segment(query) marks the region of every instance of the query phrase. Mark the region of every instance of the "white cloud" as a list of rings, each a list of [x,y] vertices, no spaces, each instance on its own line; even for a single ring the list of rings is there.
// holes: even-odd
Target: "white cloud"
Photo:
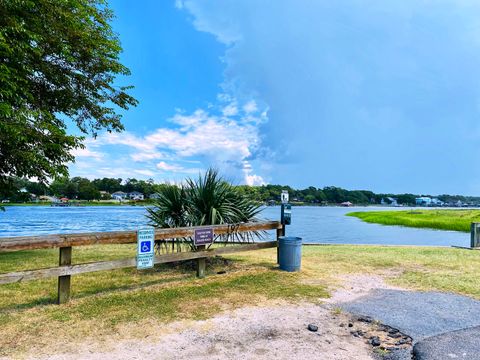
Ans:
[[[139,136],[128,131],[121,133],[106,133],[86,141],[87,148],[80,153],[84,156],[91,155],[100,160],[101,150],[110,155],[102,160],[109,161],[109,167],[101,169],[97,167],[89,170],[102,175],[110,173],[114,176],[130,177],[135,174],[153,177],[192,174],[201,172],[199,165],[205,168],[212,166],[219,168],[226,176],[247,183],[264,184],[262,177],[253,173],[252,165],[249,161],[260,148],[259,124],[266,122],[266,113],[259,112],[256,103],[251,101],[238,105],[238,101],[227,95],[219,95],[220,103],[225,103],[207,110],[199,109],[188,115],[180,110],[166,122],[168,126],[158,128],[143,136]],[[89,168],[80,164],[75,168],[83,173]],[[239,108],[244,111],[239,113]]]
[[[96,160],[102,160],[104,156],[104,154],[100,152],[91,150],[88,146],[82,149],[79,148],[72,151],[72,155],[73,155],[77,158],[83,157],[92,158]]]
[[[256,186],[265,185],[266,183],[264,179],[260,176],[255,174],[251,175],[246,174],[245,177],[245,183],[248,185],[252,186]]]
[[[234,116],[238,114],[238,109],[236,105],[232,103],[228,105],[223,108],[222,112],[224,116]]]
[[[153,152],[140,152],[131,154],[130,156],[134,161],[138,162],[142,162],[150,160],[165,159],[169,157],[169,156],[164,153],[155,151]]]
[[[258,110],[256,102],[254,100],[250,100],[250,101],[246,103],[243,107],[244,112],[248,114],[256,112]]]
[[[168,164],[162,161],[156,164],[156,168],[162,171],[175,172],[181,171],[185,169],[181,166],[173,164]]]

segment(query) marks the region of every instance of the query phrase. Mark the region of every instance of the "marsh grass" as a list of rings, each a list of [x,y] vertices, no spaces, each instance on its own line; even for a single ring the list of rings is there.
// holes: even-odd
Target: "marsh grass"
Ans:
[[[219,312],[247,305],[257,305],[270,300],[319,302],[329,296],[328,289],[339,285],[339,275],[352,274],[386,274],[390,276],[389,281],[395,284],[416,289],[449,291],[468,295],[480,299],[480,283],[478,279],[480,256],[478,252],[444,248],[417,247],[333,246],[307,246],[303,248],[302,273],[286,273],[278,270],[275,263],[276,251],[272,249],[235,254],[219,261],[210,261],[207,267],[207,278],[200,280],[195,278],[191,266],[178,264],[174,266],[163,265],[147,271],[128,269],[85,274],[72,277],[72,301],[66,305],[58,306],[54,304],[56,293],[56,279],[51,279],[0,286],[0,355],[17,355],[28,349],[60,343],[74,342],[79,339],[110,337],[127,326],[131,335],[137,332],[142,336],[149,327],[144,324],[168,322],[181,319],[205,319]],[[0,254],[0,272],[52,266],[57,262],[58,250],[40,250]],[[73,258],[76,263],[134,256],[136,246],[128,245],[103,246],[74,248]],[[219,275],[220,270],[227,272]]]
[[[430,210],[417,209],[406,211],[375,211],[355,212],[349,213],[346,215],[356,217],[366,222],[387,225],[400,225],[409,227],[437,229],[442,230],[452,230],[456,231],[469,232],[471,222],[480,222],[480,210]]]

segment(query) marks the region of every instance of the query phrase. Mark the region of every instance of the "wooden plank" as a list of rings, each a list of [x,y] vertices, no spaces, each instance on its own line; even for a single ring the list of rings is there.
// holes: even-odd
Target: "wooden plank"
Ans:
[[[137,239],[136,235],[136,231],[118,231],[116,232],[103,232],[91,233],[69,234],[61,234],[41,236],[14,237],[0,238],[0,252],[52,248],[77,246],[107,244],[119,244],[136,243]],[[218,225],[208,226],[213,228],[216,235],[220,235],[254,231],[275,230],[282,226],[278,221],[270,221],[268,222],[258,222],[235,224]],[[189,227],[185,228],[177,228],[155,229],[155,240],[161,240],[177,238],[192,237],[195,229],[204,228],[206,227]]]
[[[68,302],[70,295],[70,291],[71,275],[64,275],[58,277],[58,286],[57,303],[62,304]],[[71,265],[72,253],[72,247],[61,247],[59,250],[59,266],[67,266]]]
[[[52,268],[24,271],[0,274],[0,285],[4,284],[55,277],[80,274],[101,271],[111,270],[125,268],[136,267],[136,258],[129,258],[118,260],[89,263],[75,265],[63,266]],[[247,251],[257,250],[276,247],[276,241],[265,242],[243,245],[229,246],[211,249],[199,252],[195,252],[173,253],[155,257],[154,263],[158,264],[188,260],[215,256]]]

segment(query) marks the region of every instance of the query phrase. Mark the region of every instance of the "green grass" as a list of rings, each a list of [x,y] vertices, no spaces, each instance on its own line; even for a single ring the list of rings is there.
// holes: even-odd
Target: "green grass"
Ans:
[[[347,215],[359,218],[366,222],[387,225],[400,225],[409,227],[437,229],[442,230],[451,230],[469,232],[471,222],[480,222],[480,210],[415,210],[405,211],[376,211],[356,212],[348,213]]]
[[[173,266],[160,266],[155,269],[141,272],[134,269],[127,269],[86,274],[72,277],[72,300],[66,305],[58,306],[54,304],[56,293],[56,279],[41,280],[0,286],[0,355],[18,355],[25,350],[45,346],[52,346],[90,337],[107,338],[118,332],[126,331],[131,336],[143,336],[155,324],[182,319],[205,319],[219,312],[247,305],[254,305],[270,301],[290,301],[296,303],[300,301],[318,302],[329,296],[328,289],[341,285],[339,276],[351,274],[388,274],[392,283],[414,289],[448,291],[464,294],[480,299],[480,283],[477,278],[480,265],[480,252],[443,248],[421,247],[333,246],[307,246],[303,247],[302,273],[287,273],[276,270],[276,250],[272,249],[235,254],[209,263],[206,279],[196,279],[192,265]],[[0,273],[35,268],[54,266],[58,260],[58,250],[39,250],[0,254]],[[136,253],[134,244],[74,248],[73,257],[75,263],[129,257]],[[220,270],[225,270],[227,274],[216,274]]]

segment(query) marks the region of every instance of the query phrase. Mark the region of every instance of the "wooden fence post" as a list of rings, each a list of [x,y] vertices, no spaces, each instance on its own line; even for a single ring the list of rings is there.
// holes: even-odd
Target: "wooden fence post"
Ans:
[[[196,276],[199,278],[203,278],[205,277],[206,259],[207,258],[199,258],[197,259],[197,263]],[[205,245],[201,245],[197,246],[197,251],[204,251],[205,249]]]
[[[480,247],[480,223],[471,223],[471,248],[475,248]]]
[[[68,302],[70,295],[70,289],[71,275],[67,275],[63,276],[58,276],[58,292],[57,303],[62,304]],[[59,247],[59,266],[71,265],[72,251],[72,247]]]

